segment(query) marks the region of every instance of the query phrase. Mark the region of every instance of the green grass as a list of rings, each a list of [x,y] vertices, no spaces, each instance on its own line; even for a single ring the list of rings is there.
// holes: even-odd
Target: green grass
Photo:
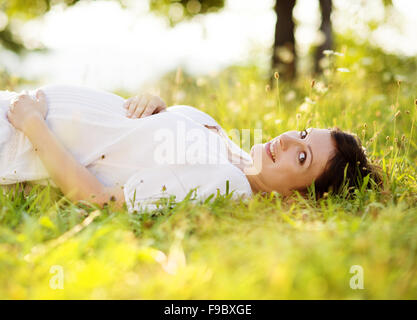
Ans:
[[[330,195],[318,201],[298,196],[288,200],[275,194],[262,198],[258,196],[246,202],[233,201],[226,197],[219,197],[199,206],[186,200],[173,208],[166,206],[157,212],[132,215],[109,208],[99,211],[87,204],[72,205],[53,188],[37,186],[25,196],[16,188],[0,195],[0,299],[94,298],[161,299],[277,299],[287,298],[316,299],[341,299],[417,298],[417,223],[416,142],[417,94],[416,60],[397,57],[344,38],[339,40],[344,57],[330,54],[326,74],[316,79],[313,89],[311,76],[301,76],[297,83],[279,83],[279,96],[276,87],[266,88],[270,74],[251,66],[230,68],[218,74],[195,79],[186,75],[169,74],[157,84],[168,104],[181,103],[195,106],[209,113],[227,129],[262,128],[265,141],[287,130],[308,126],[319,127],[337,126],[359,135],[373,160],[383,168],[385,187],[382,192],[363,189],[357,191],[355,197]],[[352,265],[361,265],[364,271],[364,290],[352,290],[349,285]],[[50,285],[55,275],[51,266],[63,267],[64,288],[53,290]],[[351,72],[339,72],[336,68],[347,68]]]

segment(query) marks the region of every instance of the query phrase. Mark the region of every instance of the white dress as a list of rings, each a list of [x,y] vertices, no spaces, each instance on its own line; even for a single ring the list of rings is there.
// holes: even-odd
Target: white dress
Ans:
[[[225,142],[231,147],[233,153],[251,162],[250,156],[227,137],[225,139],[205,127],[204,125],[220,127],[214,119],[202,111],[189,106],[175,106],[168,108],[166,112],[139,119],[126,118],[126,111],[123,107],[125,100],[118,95],[84,87],[60,85],[40,87],[45,92],[48,106],[46,122],[55,135],[72,155],[106,186],[119,186],[123,189],[127,206],[130,212],[138,211],[143,208],[156,209],[155,200],[174,196],[176,201],[181,201],[194,188],[196,199],[204,199],[214,193],[225,194],[227,179],[229,192],[233,192],[232,197],[250,197],[252,193],[248,180],[242,171],[229,161]],[[35,153],[29,140],[19,131],[13,128],[7,119],[7,112],[11,98],[15,96],[16,92],[0,91],[0,184],[11,184],[23,181],[52,182],[42,163]],[[36,90],[29,92],[33,97]]]

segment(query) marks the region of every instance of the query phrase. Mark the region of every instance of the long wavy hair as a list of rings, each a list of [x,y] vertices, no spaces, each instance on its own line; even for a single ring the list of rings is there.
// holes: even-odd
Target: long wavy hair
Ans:
[[[326,192],[340,192],[343,187],[347,185],[349,192],[362,186],[365,178],[368,174],[371,178],[367,180],[367,188],[371,187],[373,183],[380,189],[383,183],[379,167],[371,164],[366,155],[366,151],[362,146],[360,139],[356,135],[342,131],[338,127],[331,129],[331,135],[336,151],[333,156],[329,159],[323,173],[314,181],[314,189],[316,198],[321,198]]]

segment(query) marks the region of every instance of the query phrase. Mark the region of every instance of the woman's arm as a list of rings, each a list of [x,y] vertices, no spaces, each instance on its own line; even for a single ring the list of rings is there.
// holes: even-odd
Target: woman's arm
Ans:
[[[47,110],[45,97],[41,91],[37,92],[37,102],[27,95],[20,95],[11,106],[8,115],[9,121],[18,129],[24,132],[32,144],[35,151],[42,161],[51,178],[64,194],[74,201],[85,200],[102,205],[110,201],[114,201],[118,207],[122,207],[124,202],[124,197],[123,190],[119,187],[106,187],[92,174],[73,157],[63,146],[54,135],[44,120]]]
[[[73,201],[86,200],[102,205],[111,201],[115,201],[122,206],[124,201],[124,196],[121,188],[106,187],[68,152],[57,139],[47,125],[44,119],[37,117],[33,117],[27,124],[25,133],[31,142],[35,151],[41,160],[48,172],[51,178],[64,194]]]

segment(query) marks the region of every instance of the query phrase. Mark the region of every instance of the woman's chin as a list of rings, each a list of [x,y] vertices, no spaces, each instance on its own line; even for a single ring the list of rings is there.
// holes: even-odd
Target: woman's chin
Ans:
[[[249,174],[256,175],[260,174],[263,170],[265,170],[266,166],[268,166],[267,162],[265,158],[267,156],[265,151],[264,153],[264,145],[262,144],[256,144],[251,148],[250,153],[253,163],[252,167],[251,167],[246,171],[251,172],[246,174]]]

